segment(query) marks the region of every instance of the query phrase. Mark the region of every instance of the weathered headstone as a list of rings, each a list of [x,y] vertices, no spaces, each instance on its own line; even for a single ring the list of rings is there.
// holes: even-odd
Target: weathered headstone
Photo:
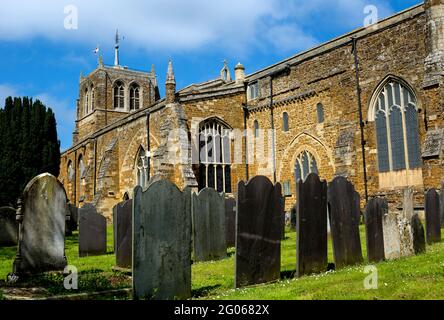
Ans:
[[[284,202],[280,184],[273,185],[268,178],[261,176],[255,177],[246,184],[242,181],[238,183],[237,206],[237,230],[235,271],[235,285],[237,288],[250,285],[268,282],[280,279],[280,259],[282,231],[282,214],[284,211]]]
[[[403,216],[410,222],[414,214],[413,197],[413,189],[409,188],[405,188],[403,192]]]
[[[412,229],[413,245],[415,254],[420,254],[426,252],[426,246],[425,233],[423,225],[418,215],[419,214],[414,214],[411,223]]]
[[[379,262],[385,259],[384,248],[383,225],[382,221],[384,216],[388,213],[388,207],[387,200],[382,198],[374,198],[369,201],[366,207],[365,216],[366,237],[367,249],[367,254],[369,262]]]
[[[441,227],[444,227],[444,181],[443,181],[441,186],[440,199],[440,213],[441,223]]]
[[[18,235],[18,225],[16,219],[16,209],[9,207],[1,207],[0,210],[0,247],[12,246],[17,245]]]
[[[406,257],[409,256],[414,255],[414,250],[413,237],[411,223],[411,219],[409,220],[403,217],[399,216],[398,217],[398,228],[400,236],[400,253],[402,257]]]
[[[107,227],[106,218],[97,212],[95,207],[91,204],[87,204],[79,209],[79,256],[82,257],[104,255],[107,253]]]
[[[182,192],[171,182],[164,180],[151,184],[147,190],[143,191],[141,187],[136,187],[134,191],[133,218],[133,295],[135,299],[187,299],[191,297],[191,193],[189,187]]]
[[[114,242],[116,259],[116,263],[117,267],[124,268],[131,268],[132,262],[132,210],[133,200],[127,200],[116,205],[113,209]]]
[[[385,258],[389,260],[397,259],[401,257],[401,242],[398,224],[398,217],[396,212],[390,211],[383,217],[383,230],[384,246]]]
[[[19,237],[18,252],[14,264],[14,273],[19,274],[33,274],[48,271],[56,271],[63,270],[67,264],[65,253],[65,226],[67,214],[67,200],[65,191],[61,183],[52,175],[46,173],[33,178],[27,185],[23,193],[21,208],[18,209],[17,215],[19,222]]]
[[[329,185],[328,192],[328,198],[330,213],[331,232],[333,243],[333,252],[336,269],[349,265],[357,264],[363,262],[359,230],[360,218],[360,200],[359,195],[355,190],[353,186],[345,177],[339,176],[334,179]]]
[[[201,190],[198,194],[192,194],[192,201],[193,227],[194,235],[193,239],[194,257],[194,261],[213,261],[223,259],[227,257],[226,242],[226,235],[225,226],[226,222],[225,213],[225,200],[223,194],[219,194],[215,189],[210,188],[206,188]]]
[[[430,189],[427,193],[425,199],[425,205],[426,227],[426,239],[428,244],[432,244],[441,241],[441,232],[440,209],[440,202],[438,192],[434,189]]]
[[[235,245],[236,233],[236,200],[233,198],[226,198],[225,201],[226,223],[226,234],[227,248],[236,246]]]
[[[297,190],[298,198],[297,221],[297,266],[296,271],[298,277],[315,273],[321,273],[327,271],[328,262],[327,255],[327,182],[319,179],[318,175],[312,173],[307,177],[305,181],[299,180]]]
[[[72,232],[77,230],[78,228],[78,208],[73,205],[70,203],[68,203],[68,213],[70,217],[68,221],[66,221],[66,235],[72,235]]]

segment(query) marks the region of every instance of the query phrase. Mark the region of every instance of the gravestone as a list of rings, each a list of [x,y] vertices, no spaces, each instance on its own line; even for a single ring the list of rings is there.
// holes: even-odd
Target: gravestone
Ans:
[[[349,265],[357,264],[363,262],[359,230],[360,218],[360,199],[359,195],[355,190],[353,186],[345,177],[339,176],[334,179],[329,185],[328,190],[328,198],[330,214],[331,232],[333,247],[333,252],[336,269]]]
[[[426,244],[425,233],[423,225],[418,215],[419,214],[414,214],[411,222],[412,230],[413,246],[415,255],[416,254],[420,254],[426,252]]]
[[[116,205],[113,209],[114,242],[115,253],[116,257],[116,263],[117,267],[124,268],[131,268],[132,262],[132,208],[133,200],[127,200]]]
[[[257,176],[252,179],[246,184],[242,181],[238,183],[237,206],[237,231],[235,269],[235,288],[273,281],[280,279],[280,260],[282,229],[282,215],[284,211],[284,201],[280,184],[273,185],[268,178],[261,176]]]
[[[367,254],[369,262],[378,262],[383,261],[385,256],[384,253],[383,221],[383,217],[388,213],[388,207],[387,200],[382,198],[374,198],[369,201],[366,207],[365,216],[366,241],[367,247]]]
[[[79,209],[79,257],[105,255],[107,252],[107,227],[106,218],[97,212],[95,207],[91,204],[87,204]]]
[[[390,211],[383,217],[383,230],[384,246],[385,258],[389,260],[397,259],[401,257],[401,242],[399,229],[398,224],[398,217],[396,212]]]
[[[206,188],[201,190],[198,194],[192,194],[193,229],[194,235],[193,239],[194,257],[194,261],[213,261],[223,259],[227,257],[226,242],[226,233],[225,226],[226,222],[225,211],[225,199],[223,195],[218,193],[215,189],[210,188]]]
[[[78,228],[78,208],[70,203],[68,203],[68,213],[70,217],[68,221],[66,223],[66,235],[72,235],[72,232],[77,230]]]
[[[414,255],[414,250],[413,237],[411,223],[411,219],[409,220],[401,216],[398,216],[398,228],[400,236],[400,251],[401,257],[405,257],[409,256]]]
[[[16,219],[16,209],[9,207],[1,207],[0,210],[0,247],[4,247],[17,245],[18,237],[18,225]]]
[[[410,222],[414,214],[413,195],[413,189],[409,188],[405,188],[403,192],[403,216]]]
[[[426,227],[426,239],[428,244],[430,245],[437,242],[441,242],[441,232],[440,209],[440,203],[439,196],[435,189],[430,189],[427,193],[425,199],[425,205]]]
[[[297,203],[291,208],[290,215],[290,228],[293,232],[294,231],[296,230],[297,212],[297,208],[298,204]]]
[[[52,175],[46,173],[33,178],[27,185],[23,193],[21,207],[18,209],[17,216],[19,223],[19,237],[18,252],[14,264],[14,273],[19,274],[34,274],[49,271],[59,271],[64,269],[67,264],[65,253],[65,227],[67,216],[67,200],[65,191],[61,183]]]
[[[440,201],[440,213],[441,223],[441,227],[444,227],[444,181],[443,181],[441,186]]]
[[[133,218],[133,295],[135,299],[186,299],[191,298],[191,192],[189,187],[182,192],[171,182],[165,180],[152,183],[145,192],[141,187],[136,187],[134,191]]]
[[[297,196],[298,200],[297,221],[299,222],[297,225],[297,276],[299,277],[316,273],[326,272],[328,263],[327,254],[327,182],[319,179],[318,175],[312,173],[306,178],[305,182],[298,180]]]
[[[236,233],[236,200],[233,198],[226,198],[225,201],[226,224],[226,237],[227,245],[226,243],[227,248],[236,246],[235,245]]]

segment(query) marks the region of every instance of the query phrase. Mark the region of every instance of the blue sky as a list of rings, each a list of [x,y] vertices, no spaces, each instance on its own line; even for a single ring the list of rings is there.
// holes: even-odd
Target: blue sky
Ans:
[[[250,73],[364,25],[366,15],[364,9],[368,4],[377,7],[378,18],[382,19],[394,13],[418,4],[420,0],[303,0],[185,0],[129,0],[125,1],[85,0],[0,0],[0,107],[7,95],[36,97],[55,110],[62,149],[67,149],[71,144],[80,71],[87,74],[97,66],[97,57],[92,51],[99,45],[105,64],[113,64],[114,33],[117,27],[125,38],[121,43],[121,64],[139,70],[150,70],[151,64],[155,64],[162,96],[164,91],[165,74],[169,57],[173,59],[178,88],[217,77],[225,58],[233,69],[237,62],[242,62]],[[69,30],[64,27],[65,18],[70,14],[64,12],[66,6],[75,5],[78,13],[78,28]]]

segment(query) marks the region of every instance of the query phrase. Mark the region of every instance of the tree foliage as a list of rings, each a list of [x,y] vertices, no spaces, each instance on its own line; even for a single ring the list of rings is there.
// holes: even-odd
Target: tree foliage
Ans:
[[[52,174],[57,177],[59,175],[60,157],[60,142],[57,135],[55,115],[52,110],[44,105],[38,100],[34,101],[26,97],[22,98],[17,98],[7,97],[4,108],[0,110],[0,206],[10,205],[15,207],[17,200],[20,196],[28,182],[37,175],[47,172]]]

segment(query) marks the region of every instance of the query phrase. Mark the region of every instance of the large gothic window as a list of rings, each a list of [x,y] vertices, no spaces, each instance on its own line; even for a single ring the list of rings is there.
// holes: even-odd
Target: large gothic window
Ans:
[[[85,89],[84,94],[84,114],[85,116],[89,114],[89,93],[88,89]]]
[[[138,110],[140,107],[140,89],[139,85],[135,84],[132,84],[130,88],[130,110]]]
[[[304,151],[296,158],[295,169],[295,176],[296,182],[300,180],[305,180],[310,173],[314,173],[318,174],[318,169],[316,160],[313,155],[309,152],[308,151]]]
[[[231,193],[231,154],[230,131],[225,125],[214,119],[211,119],[201,124],[199,134],[199,190],[207,187],[215,189],[219,192]]]
[[[95,107],[95,89],[93,85],[91,88],[91,111],[94,111]]]
[[[114,86],[114,109],[124,109],[125,94],[124,93],[124,86],[122,82],[121,81],[117,81]]]
[[[143,187],[141,188],[146,188],[148,184],[149,176],[149,162],[150,160],[148,155],[145,150],[141,147],[139,150],[136,160],[136,173],[137,185]]]
[[[376,132],[379,170],[381,173],[402,170],[414,169],[421,167],[421,159],[419,139],[418,117],[415,97],[409,88],[397,81],[392,80],[385,84],[377,97],[375,104],[374,117]]]

